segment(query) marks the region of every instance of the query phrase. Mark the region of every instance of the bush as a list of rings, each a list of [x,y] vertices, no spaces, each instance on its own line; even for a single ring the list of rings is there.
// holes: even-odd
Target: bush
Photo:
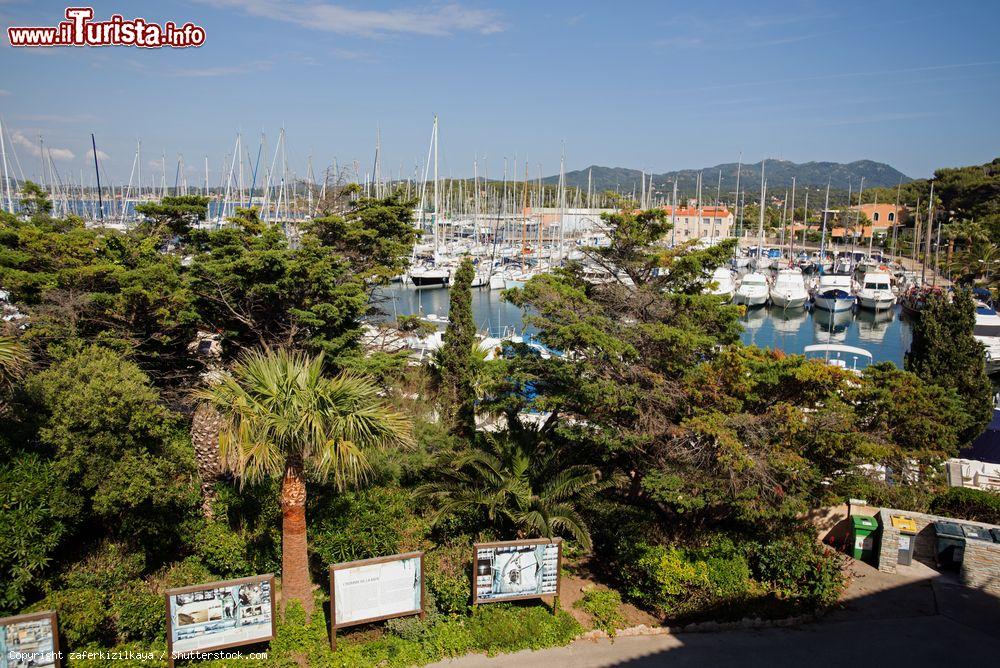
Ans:
[[[245,536],[233,530],[224,521],[208,521],[201,523],[192,539],[196,556],[212,573],[224,578],[243,577],[256,574],[247,556],[248,550]]]
[[[575,605],[590,615],[595,628],[605,631],[610,637],[614,638],[618,629],[625,627],[625,619],[620,610],[622,603],[620,594],[612,590],[605,590],[593,589],[586,592],[582,599],[578,600]]]
[[[413,500],[409,492],[398,488],[374,487],[360,491],[327,495],[319,494],[310,509],[310,547],[322,570],[331,564],[369,558],[417,549],[427,529],[426,524],[413,513]]]
[[[138,641],[149,642],[165,637],[164,598],[150,590],[143,582],[132,582],[110,594],[110,610],[119,642]]]
[[[570,614],[561,611],[554,615],[545,607],[537,605],[526,607],[514,607],[502,604],[478,606],[469,623],[474,649],[482,650],[491,655],[514,652],[524,649],[533,649],[568,644],[580,632],[580,627]]]
[[[447,546],[440,546],[428,552],[424,558],[425,574],[425,583],[429,597],[433,599],[435,609],[442,614],[461,614],[467,612],[470,605],[471,593],[471,551],[467,545],[458,544]]]
[[[74,589],[64,589],[50,594],[29,608],[29,612],[49,610],[57,610],[60,634],[67,646],[77,648],[93,644],[108,645],[113,643],[112,623],[104,594],[97,589],[87,587]]]
[[[950,487],[943,493],[936,496],[929,505],[933,514],[993,524],[1000,524],[1000,493],[990,491],[958,487]]]
[[[841,563],[837,555],[811,540],[810,536],[804,535],[797,538],[782,539],[754,545],[751,554],[751,566],[755,577],[770,584],[784,598],[789,599],[799,607],[815,609],[827,606],[836,602],[845,584],[845,579],[840,567]]]

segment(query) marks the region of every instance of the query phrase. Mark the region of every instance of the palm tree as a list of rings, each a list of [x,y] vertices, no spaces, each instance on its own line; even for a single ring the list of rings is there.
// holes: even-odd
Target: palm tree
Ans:
[[[23,374],[29,360],[27,352],[19,342],[12,338],[0,335],[0,388],[6,387]]]
[[[418,495],[437,503],[434,524],[451,513],[480,512],[492,523],[506,523],[521,537],[552,537],[558,532],[565,532],[589,550],[592,544],[589,531],[577,508],[579,502],[587,499],[608,486],[595,466],[581,464],[562,466],[559,450],[549,446],[535,434],[516,435],[508,433],[483,435],[478,445],[456,456],[450,456],[440,469],[438,479],[418,487]]]
[[[213,406],[220,413],[219,452],[222,465],[244,482],[256,482],[269,477],[282,477],[282,580],[284,600],[298,600],[309,615],[313,606],[309,572],[305,510],[307,473],[322,482],[329,480],[340,490],[363,479],[369,468],[366,453],[374,448],[405,447],[411,443],[411,425],[404,416],[391,410],[378,394],[378,389],[370,380],[345,373],[332,378],[324,375],[322,355],[313,357],[283,350],[248,352],[218,384],[195,392],[195,397]]]

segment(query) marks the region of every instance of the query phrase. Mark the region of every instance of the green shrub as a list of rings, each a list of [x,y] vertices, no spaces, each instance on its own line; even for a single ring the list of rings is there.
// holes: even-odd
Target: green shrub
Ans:
[[[440,546],[426,553],[424,561],[425,571],[425,583],[429,597],[433,599],[435,608],[439,612],[445,614],[462,614],[469,609],[471,597],[471,551],[468,545],[459,543],[454,545]]]
[[[67,647],[78,648],[94,644],[106,646],[113,645],[113,624],[103,592],[93,588],[86,587],[75,589],[65,589],[53,592],[31,607],[28,611],[40,611],[53,609],[57,611],[60,633]]]
[[[427,530],[426,524],[412,511],[414,502],[409,492],[398,488],[374,487],[362,491],[332,494],[319,494],[310,508],[310,547],[322,571],[331,564],[369,558],[416,549]]]
[[[614,638],[618,629],[625,627],[625,619],[620,609],[622,604],[621,596],[617,591],[593,589],[586,592],[582,598],[574,605],[589,614],[596,628],[605,631],[610,637]]]
[[[803,607],[813,609],[831,605],[838,599],[845,583],[838,556],[804,535],[798,538],[782,539],[752,546],[751,565],[755,577],[770,584],[782,597],[789,599]]]
[[[111,592],[110,597],[110,610],[119,642],[138,641],[150,642],[165,637],[164,597],[151,591],[143,582],[133,582]]]
[[[547,608],[537,605],[526,607],[513,607],[503,604],[492,604],[477,607],[472,617],[468,622],[473,640],[473,649],[485,651],[489,655],[568,644],[580,632],[580,627],[571,615],[563,611],[553,615]]]
[[[245,536],[233,530],[224,521],[209,521],[201,523],[193,540],[195,554],[204,565],[213,573],[223,578],[243,577],[255,574],[252,565],[247,557],[248,551]]]
[[[642,606],[668,616],[678,613],[681,605],[690,600],[694,593],[709,586],[708,567],[703,561],[691,561],[684,552],[676,548],[638,543],[628,558],[621,563],[621,575],[626,588],[625,593]]]
[[[197,557],[190,557],[171,565],[164,573],[162,579],[164,589],[175,588],[211,582],[218,579]]]
[[[990,491],[959,487],[951,487],[941,494],[937,495],[931,502],[931,513],[962,519],[995,524],[1000,524],[1000,493]]]

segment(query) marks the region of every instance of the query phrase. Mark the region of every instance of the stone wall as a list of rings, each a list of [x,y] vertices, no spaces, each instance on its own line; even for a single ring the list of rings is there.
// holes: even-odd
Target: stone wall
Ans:
[[[1000,596],[1000,544],[973,540],[968,542],[967,540],[960,572],[961,581],[967,586],[982,590],[993,595]]]
[[[989,528],[997,528],[996,526],[977,522],[883,508],[876,516],[880,525],[880,543],[878,549],[878,569],[885,572],[895,573],[898,565],[899,530],[892,526],[890,517],[894,515],[903,516],[915,520],[917,531],[913,558],[933,564],[936,559],[936,539],[933,522],[942,520]],[[1000,544],[967,539],[963,561],[959,574],[962,582],[968,586],[980,589],[996,595],[1000,595]]]

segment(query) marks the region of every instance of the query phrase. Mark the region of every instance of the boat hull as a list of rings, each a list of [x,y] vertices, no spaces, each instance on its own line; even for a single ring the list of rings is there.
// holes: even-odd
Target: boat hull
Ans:
[[[855,305],[855,298],[850,296],[842,297],[833,297],[817,295],[814,299],[814,306],[825,311],[836,312],[848,311]]]
[[[783,294],[779,292],[772,292],[770,297],[772,305],[781,308],[800,308],[804,307],[807,298],[804,294],[800,296]]]
[[[418,276],[410,276],[410,279],[414,286],[422,288],[434,287],[438,288],[447,286],[448,277]]]
[[[858,294],[857,298],[857,302],[860,307],[865,309],[879,311],[891,309],[895,303],[895,296],[873,295]]]
[[[765,304],[767,300],[767,294],[754,295],[747,295],[738,291],[734,294],[733,303],[738,305],[755,306],[761,306]]]

